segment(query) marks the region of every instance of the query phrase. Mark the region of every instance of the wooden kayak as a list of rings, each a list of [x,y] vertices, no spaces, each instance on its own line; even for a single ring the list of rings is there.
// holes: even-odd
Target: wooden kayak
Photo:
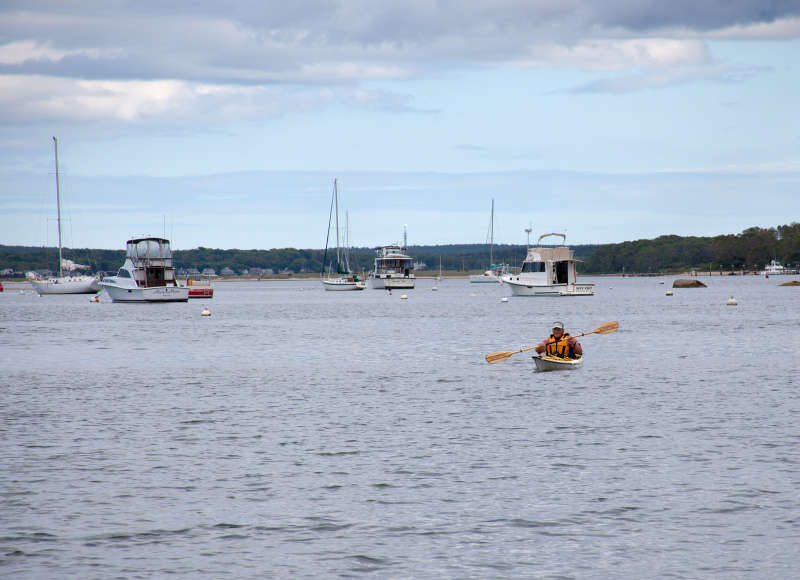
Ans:
[[[533,355],[533,359],[536,365],[536,370],[541,372],[563,370],[570,370],[579,368],[582,363],[582,358],[573,359],[547,356]]]

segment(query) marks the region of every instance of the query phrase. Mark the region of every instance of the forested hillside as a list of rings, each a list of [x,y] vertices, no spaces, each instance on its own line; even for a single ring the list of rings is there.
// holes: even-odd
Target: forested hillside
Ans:
[[[740,233],[710,237],[684,237],[668,235],[653,239],[630,241],[613,244],[572,246],[576,257],[584,261],[578,267],[579,273],[592,274],[680,272],[689,270],[760,269],[773,258],[795,269],[800,262],[800,223],[793,223],[775,228],[750,228]],[[175,263],[178,268],[214,269],[218,272],[227,267],[237,273],[252,268],[271,269],[276,272],[287,270],[295,272],[319,272],[322,268],[323,250],[286,248],[263,250],[216,249],[200,247],[192,250],[175,251]],[[440,257],[444,271],[455,272],[486,269],[489,264],[489,247],[481,244],[453,244],[430,246],[410,246],[409,253],[415,261],[425,263],[428,270],[438,270]],[[0,270],[12,269],[18,272],[55,269],[58,261],[58,249],[0,245]],[[116,271],[124,259],[124,250],[80,249],[65,249],[64,257],[91,267],[93,271]],[[494,250],[494,263],[505,262],[517,267],[525,257],[526,247],[519,245],[495,245]],[[350,251],[353,270],[366,270],[371,267],[375,254],[374,248],[355,248]]]

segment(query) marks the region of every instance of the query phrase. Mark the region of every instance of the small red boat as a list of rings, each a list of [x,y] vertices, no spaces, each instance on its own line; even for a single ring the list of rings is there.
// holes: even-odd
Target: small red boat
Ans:
[[[213,287],[210,279],[188,279],[186,284],[189,290],[189,299],[198,298],[213,298]]]

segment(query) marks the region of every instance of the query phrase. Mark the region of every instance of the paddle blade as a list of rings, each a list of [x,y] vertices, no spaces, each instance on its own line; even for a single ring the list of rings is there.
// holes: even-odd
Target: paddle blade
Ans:
[[[498,352],[494,352],[486,355],[485,358],[488,363],[493,364],[507,360],[515,352],[509,351],[500,351]]]
[[[608,334],[616,331],[619,327],[619,323],[616,321],[612,321],[604,324],[598,327],[592,331],[592,333],[601,334]]]

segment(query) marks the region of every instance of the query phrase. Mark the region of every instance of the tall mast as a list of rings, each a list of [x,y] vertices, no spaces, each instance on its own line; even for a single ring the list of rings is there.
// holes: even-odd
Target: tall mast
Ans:
[[[404,224],[404,236],[403,241],[404,239],[403,246],[403,250],[406,251],[407,249],[407,226],[408,225]]]
[[[349,274],[351,270],[349,262],[350,251],[349,240],[349,212],[346,211],[345,229],[344,242],[344,255],[347,272]]]
[[[60,199],[59,171],[58,166],[58,157],[57,140],[55,136],[53,136],[55,155],[56,182],[57,190],[57,212],[58,234],[59,262],[58,266],[59,272],[59,277],[63,277],[62,266],[62,235],[61,222]]]
[[[334,191],[336,214],[336,229],[337,251],[337,272],[341,269],[340,264],[340,238],[339,233],[338,210],[338,195],[337,180],[335,177],[334,184]]]
[[[491,212],[490,229],[490,269],[493,264],[493,230],[494,208],[494,198],[492,198]]]

